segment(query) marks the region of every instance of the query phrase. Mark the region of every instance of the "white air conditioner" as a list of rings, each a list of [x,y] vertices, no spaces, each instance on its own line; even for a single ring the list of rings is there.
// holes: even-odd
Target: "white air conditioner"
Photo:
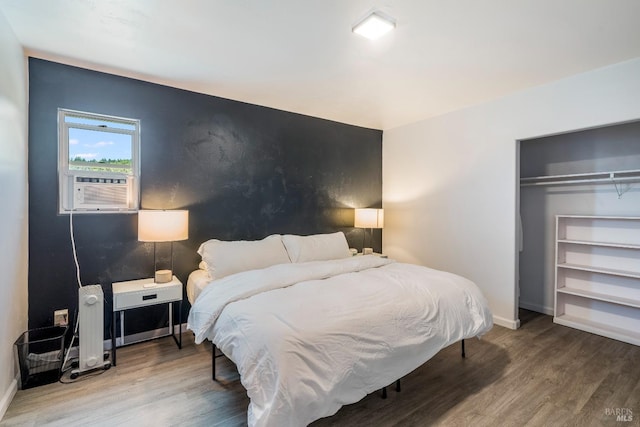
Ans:
[[[118,208],[127,208],[129,197],[129,186],[127,182],[127,178],[108,178],[92,176],[77,176],[74,176],[73,189],[73,198],[74,208],[97,208],[101,207]]]
[[[84,172],[66,175],[65,184],[62,188],[64,205],[62,211],[67,211],[71,210],[76,211],[97,211],[122,210],[135,209],[133,193],[133,186],[134,178],[126,175],[110,175],[97,173]]]

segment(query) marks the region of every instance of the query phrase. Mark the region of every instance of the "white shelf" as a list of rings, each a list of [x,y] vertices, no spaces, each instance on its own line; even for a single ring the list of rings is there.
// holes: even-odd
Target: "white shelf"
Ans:
[[[566,287],[556,289],[558,293],[573,295],[590,299],[622,305],[631,307],[640,308],[640,300],[630,298],[620,297],[610,294],[596,292],[585,290]]]
[[[560,324],[640,346],[640,218],[630,217],[604,217],[569,215],[557,215],[556,220],[556,261],[554,322]]]
[[[556,242],[561,243],[591,246],[608,247],[618,248],[635,249],[640,250],[640,245],[636,244],[618,243],[604,242],[577,240],[560,239]]]
[[[632,216],[605,216],[583,215],[560,215],[558,216],[567,219],[584,219],[601,221],[606,220],[614,220],[620,222],[625,220],[636,221],[640,220],[640,217]]]
[[[603,268],[592,266],[581,265],[564,263],[558,263],[556,268],[561,268],[584,271],[603,274],[613,275],[622,277],[626,277],[640,279],[640,272],[636,272],[632,271],[616,269],[607,268]]]
[[[582,330],[599,335],[640,346],[640,332],[617,327],[587,319],[566,315],[562,315],[554,317],[554,323]]]

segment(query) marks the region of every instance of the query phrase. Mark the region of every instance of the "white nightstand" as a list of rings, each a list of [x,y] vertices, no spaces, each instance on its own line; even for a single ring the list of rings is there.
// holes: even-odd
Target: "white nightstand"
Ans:
[[[388,256],[384,254],[373,252],[375,253],[367,254],[369,255],[376,256],[382,258],[388,258]],[[354,256],[364,256],[364,255],[361,251]]]
[[[113,366],[116,366],[116,313],[120,313],[120,326],[121,346],[125,345],[124,324],[124,312],[129,309],[151,306],[161,304],[169,304],[169,333],[162,337],[171,335],[179,349],[181,349],[181,338],[182,328],[181,315],[183,295],[183,285],[174,275],[172,281],[160,284],[154,284],[153,278],[135,280],[120,282],[116,282],[112,283],[113,297],[112,344],[112,350],[111,359]],[[179,327],[179,331],[178,338],[176,337],[173,325],[173,302],[180,302],[178,319]]]

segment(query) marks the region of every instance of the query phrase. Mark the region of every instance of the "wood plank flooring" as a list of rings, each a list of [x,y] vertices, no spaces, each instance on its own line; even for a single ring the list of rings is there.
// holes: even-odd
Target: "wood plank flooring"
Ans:
[[[516,331],[496,326],[481,340],[467,340],[467,359],[461,359],[459,343],[446,348],[424,365],[402,379],[402,393],[389,388],[389,398],[384,400],[376,392],[354,404],[343,407],[336,415],[312,423],[313,427],[336,426],[545,426],[640,426],[640,347],[631,345],[553,324],[551,317],[523,310],[521,314],[522,327]],[[210,375],[210,345],[194,345],[191,333],[184,333],[182,350],[177,349],[171,337],[130,346],[118,350],[118,365],[100,375],[83,377],[71,384],[57,383],[17,392],[0,426],[244,426],[248,399],[233,365],[224,358],[218,359],[220,376],[225,384],[212,382]],[[616,419],[615,409],[631,412],[632,420],[627,422]]]

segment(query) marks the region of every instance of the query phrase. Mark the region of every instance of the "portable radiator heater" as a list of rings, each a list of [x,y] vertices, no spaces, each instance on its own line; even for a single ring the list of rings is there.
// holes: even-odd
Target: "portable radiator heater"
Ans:
[[[88,285],[79,288],[79,354],[78,369],[71,370],[71,378],[73,379],[86,372],[98,369],[109,369],[111,365],[110,361],[104,361],[104,354],[103,340],[104,330],[104,295],[101,285]]]

